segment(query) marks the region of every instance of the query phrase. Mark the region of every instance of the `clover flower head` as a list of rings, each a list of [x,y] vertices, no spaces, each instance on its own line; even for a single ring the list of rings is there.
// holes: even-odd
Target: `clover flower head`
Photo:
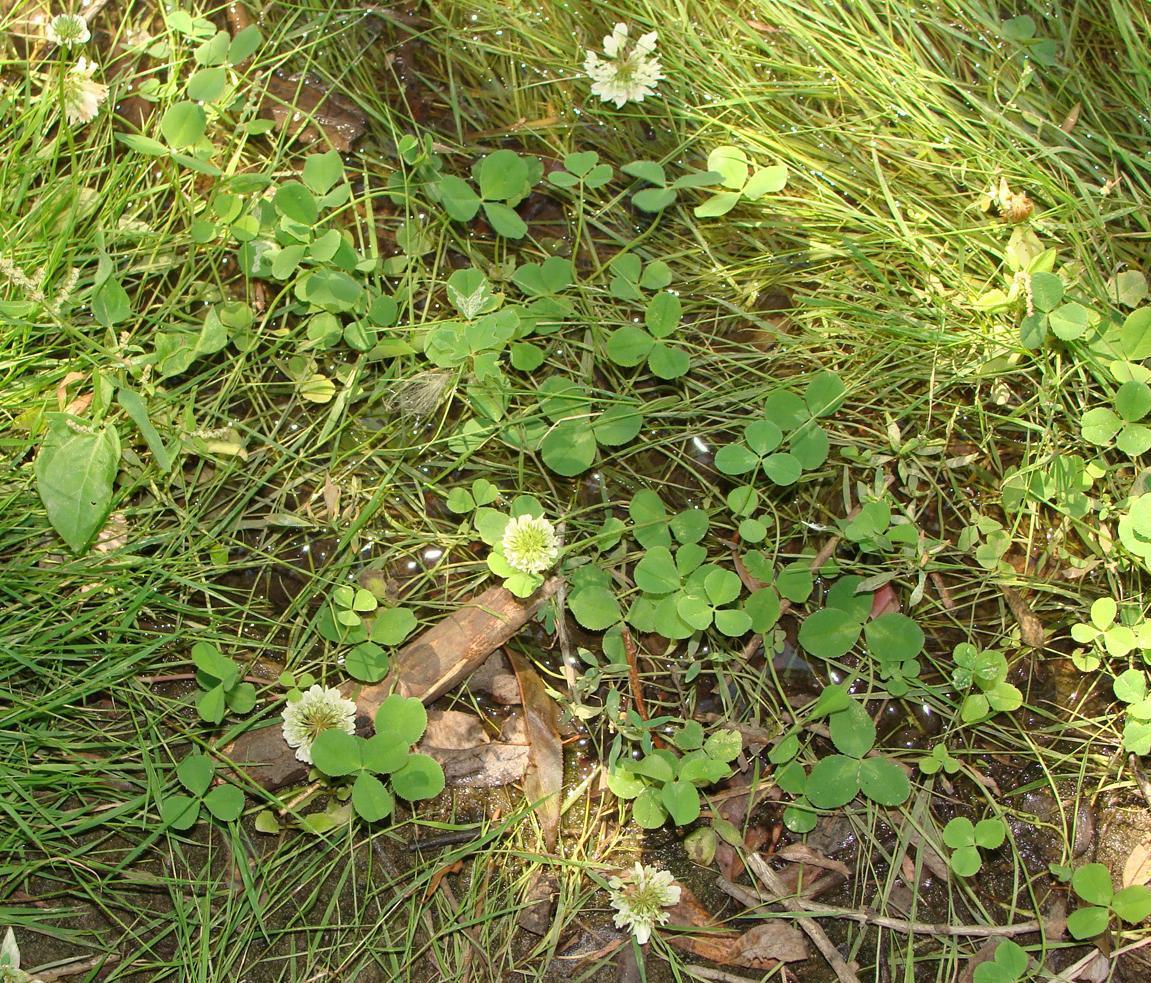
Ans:
[[[0,945],[0,983],[42,983],[20,968],[20,953],[15,938],[13,929],[9,926]]]
[[[349,734],[355,733],[356,703],[344,698],[337,688],[322,688],[319,684],[311,686],[299,699],[287,704],[282,714],[284,739],[288,745],[296,749],[295,755],[297,759],[308,764],[312,764],[311,747],[318,735],[327,729],[339,729]]]
[[[91,35],[86,20],[82,15],[65,13],[54,16],[46,25],[45,34],[48,41],[58,46],[69,48],[75,45],[83,44],[90,40]]]
[[[520,515],[510,519],[505,528],[501,543],[501,551],[508,564],[517,571],[527,574],[539,574],[551,568],[558,558],[559,548],[558,538],[551,523],[546,519],[529,515]]]
[[[590,50],[585,53],[584,70],[592,80],[591,92],[605,102],[614,102],[617,108],[622,108],[627,102],[638,102],[654,94],[656,83],[665,77],[655,52],[658,36],[654,31],[643,35],[633,44],[629,42],[627,24],[617,23],[610,34],[603,39],[604,58]]]
[[[638,943],[642,945],[647,943],[655,926],[665,924],[669,919],[669,913],[662,909],[679,903],[681,891],[670,872],[636,862],[629,878],[612,877],[609,881],[611,892],[611,904],[617,911],[613,921],[617,928],[629,928]]]
[[[97,66],[93,61],[81,56],[65,75],[63,90],[64,113],[68,123],[73,126],[90,122],[97,114],[101,105],[108,96],[108,86],[93,79]]]

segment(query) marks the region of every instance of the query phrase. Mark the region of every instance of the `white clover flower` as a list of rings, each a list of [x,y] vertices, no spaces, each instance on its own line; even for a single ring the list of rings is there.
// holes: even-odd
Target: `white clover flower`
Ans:
[[[42,983],[20,968],[20,955],[13,929],[9,927],[0,945],[0,983]]]
[[[90,122],[97,114],[101,105],[108,96],[108,86],[93,79],[97,66],[93,61],[81,56],[65,75],[63,90],[64,113],[68,123],[73,126]]]
[[[611,34],[603,38],[605,60],[592,51],[587,51],[583,69],[593,81],[591,92],[605,102],[614,102],[617,108],[621,108],[628,102],[640,102],[646,97],[654,94],[656,82],[664,78],[658,58],[654,54],[658,36],[654,31],[641,36],[629,50],[628,25],[617,22]]]
[[[611,892],[611,904],[617,911],[613,921],[617,928],[629,928],[640,945],[648,943],[654,926],[665,924],[670,916],[663,908],[679,903],[682,889],[674,883],[673,875],[669,872],[636,862],[630,877],[627,881],[613,876],[609,881]]]
[[[512,517],[506,525],[501,542],[501,551],[508,564],[519,572],[527,574],[540,574],[553,566],[559,555],[559,543],[553,526],[547,519],[526,515]]]
[[[75,45],[83,44],[90,40],[91,35],[85,18],[78,14],[59,14],[52,18],[48,23],[45,29],[46,39],[53,44],[63,47],[70,48]]]
[[[317,684],[311,686],[298,700],[288,703],[283,712],[283,736],[289,746],[296,748],[295,756],[299,761],[312,764],[311,746],[318,735],[327,729],[340,729],[349,734],[355,733],[356,704],[342,696],[337,688],[323,688]]]

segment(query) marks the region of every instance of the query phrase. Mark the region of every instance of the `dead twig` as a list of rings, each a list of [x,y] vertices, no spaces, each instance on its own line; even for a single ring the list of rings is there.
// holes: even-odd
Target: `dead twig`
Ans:
[[[788,896],[789,892],[774,870],[757,854],[751,854],[746,859],[746,864],[771,892],[778,896],[780,904],[798,915],[796,920],[799,926],[808,936],[827,961],[841,983],[860,983],[860,979],[847,963],[822,929],[814,919],[797,914],[804,911],[815,910],[818,906]]]
[[[787,889],[778,876],[759,856],[752,856],[749,861],[758,861],[779,883],[778,897],[767,897],[753,888],[746,888],[722,879],[717,880],[718,887],[725,893],[749,907],[778,902],[793,911],[805,911],[822,916],[853,921],[906,934],[984,938],[999,938],[1026,935],[1041,931],[1043,923],[1032,921],[1002,926],[988,925],[958,925],[943,923],[914,922],[869,911],[839,908],[810,901],[798,901],[792,897],[786,897]],[[777,888],[761,877],[773,895],[777,895]],[[761,873],[756,869],[757,877]]]

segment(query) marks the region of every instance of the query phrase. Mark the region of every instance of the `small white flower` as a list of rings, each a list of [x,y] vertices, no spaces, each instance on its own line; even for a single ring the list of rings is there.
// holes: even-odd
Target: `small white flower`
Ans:
[[[0,983],[42,983],[20,968],[20,955],[13,929],[9,927],[0,945]]]
[[[308,764],[312,763],[311,746],[318,735],[327,729],[340,729],[349,734],[355,734],[356,703],[342,696],[337,688],[325,689],[317,684],[312,686],[298,700],[288,703],[283,712],[283,736],[289,746],[296,748],[295,758]]]
[[[501,542],[501,551],[508,564],[517,571],[527,574],[540,574],[554,565],[559,555],[559,543],[553,526],[547,519],[526,515],[512,517],[506,525]]]
[[[68,123],[73,126],[90,122],[97,114],[101,105],[108,96],[108,86],[92,79],[98,65],[83,56],[65,74],[63,90],[64,112]]]
[[[628,102],[639,102],[654,93],[657,82],[664,78],[659,60],[654,54],[658,36],[654,31],[641,36],[629,50],[628,25],[617,22],[611,34],[603,38],[605,60],[589,49],[586,54],[584,69],[593,82],[591,92],[605,102],[614,102],[618,109]]]
[[[49,42],[62,47],[70,48],[75,45],[83,44],[90,40],[91,35],[85,18],[78,14],[59,14],[52,18],[48,23],[45,30],[46,37]]]
[[[665,924],[669,919],[669,913],[662,909],[679,903],[681,891],[670,872],[636,862],[630,877],[627,881],[614,876],[608,881],[612,891],[611,904],[617,911],[613,921],[617,928],[629,928],[640,945],[648,943],[654,926]]]

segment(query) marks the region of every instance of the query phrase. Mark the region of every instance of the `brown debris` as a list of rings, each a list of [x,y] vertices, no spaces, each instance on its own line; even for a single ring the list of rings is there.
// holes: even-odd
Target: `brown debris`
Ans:
[[[552,577],[530,599],[520,600],[502,587],[491,588],[461,606],[458,610],[397,652],[390,676],[379,684],[360,688],[347,682],[341,689],[357,701],[357,730],[366,734],[376,710],[393,688],[404,696],[417,697],[427,704],[447,692],[487,659],[490,653],[506,643],[556,592],[560,579]],[[270,790],[304,780],[308,769],[284,742],[279,725],[274,725],[245,733],[222,752],[246,772],[248,778]]]

